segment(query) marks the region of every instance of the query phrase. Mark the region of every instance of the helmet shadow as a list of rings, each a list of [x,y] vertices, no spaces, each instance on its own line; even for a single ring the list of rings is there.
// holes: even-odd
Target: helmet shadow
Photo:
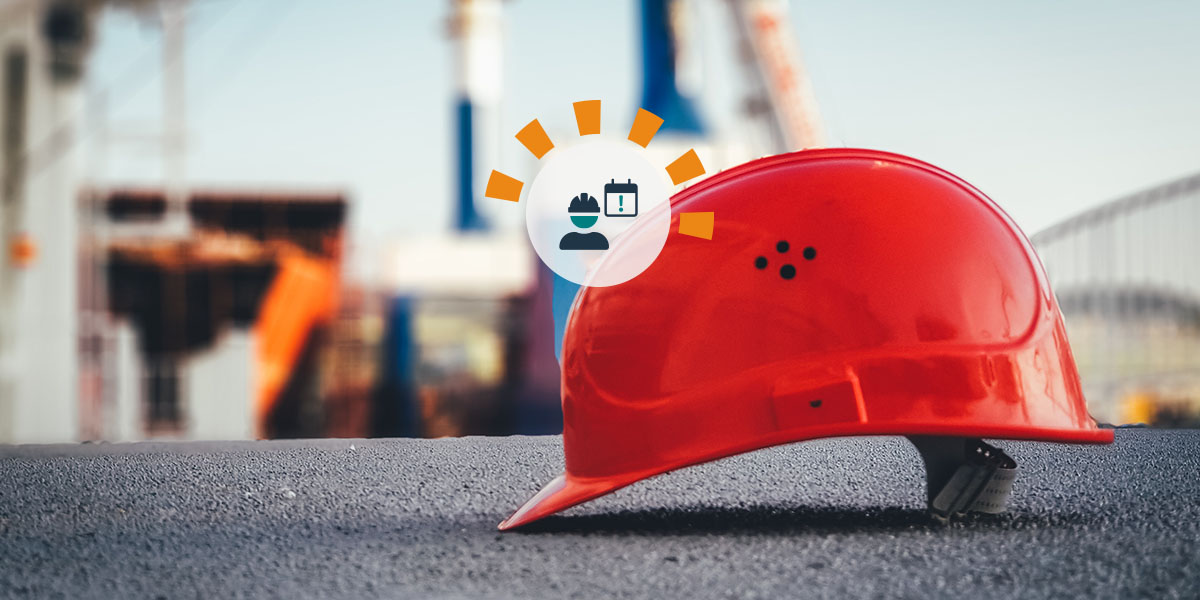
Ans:
[[[1067,526],[1086,522],[1077,514],[1008,513],[995,515],[973,513],[956,518],[947,523],[939,521],[923,508],[877,507],[833,507],[750,505],[722,507],[699,505],[682,507],[621,511],[602,514],[562,515],[551,516],[515,530],[527,534],[566,533],[599,534],[664,534],[681,535],[728,534],[795,535],[814,534],[819,535],[931,530],[1003,530]]]

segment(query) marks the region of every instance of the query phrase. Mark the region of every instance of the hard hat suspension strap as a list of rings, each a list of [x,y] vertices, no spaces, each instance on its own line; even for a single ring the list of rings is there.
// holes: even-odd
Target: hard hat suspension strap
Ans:
[[[909,436],[909,440],[918,448],[926,467],[928,508],[937,519],[944,520],[969,512],[1004,513],[1016,473],[1017,463],[1001,450],[976,438],[928,436]]]

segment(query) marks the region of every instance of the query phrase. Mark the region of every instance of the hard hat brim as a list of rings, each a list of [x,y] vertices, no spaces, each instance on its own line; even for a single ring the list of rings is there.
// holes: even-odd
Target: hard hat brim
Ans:
[[[563,473],[547,484],[510,516],[499,524],[498,529],[502,531],[512,529],[543,518],[629,485],[648,476],[641,474],[633,474],[626,477],[608,478],[579,478]]]
[[[547,484],[497,527],[502,531],[514,529],[660,474],[772,446],[833,437],[876,435],[894,436],[933,435],[1047,442],[1056,443],[1109,444],[1114,441],[1114,431],[1108,428],[1077,430],[1068,429],[991,426],[941,426],[934,424],[912,424],[872,426],[858,423],[834,427],[814,428],[798,434],[794,432],[772,439],[762,440],[737,447],[721,449],[710,454],[697,456],[651,469],[603,477],[579,477],[564,472]]]

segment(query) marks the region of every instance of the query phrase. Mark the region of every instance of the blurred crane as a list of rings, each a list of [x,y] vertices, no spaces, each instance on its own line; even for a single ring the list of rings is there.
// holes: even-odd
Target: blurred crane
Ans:
[[[729,0],[728,5],[733,13],[740,60],[749,91],[743,108],[747,115],[769,139],[772,153],[791,151],[822,146],[826,142],[817,104],[807,72],[791,33],[786,0]]]

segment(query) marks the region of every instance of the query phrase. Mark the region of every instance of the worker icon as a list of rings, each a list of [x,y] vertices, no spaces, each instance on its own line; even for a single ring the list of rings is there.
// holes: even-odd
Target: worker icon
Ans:
[[[673,215],[669,203],[672,184],[665,169],[645,154],[643,146],[621,139],[606,139],[599,136],[586,136],[580,142],[558,148],[546,157],[546,163],[529,187],[525,216],[531,244],[542,262],[558,276],[571,283],[593,287],[606,287],[623,283],[639,275],[658,257],[670,233]],[[616,269],[597,270],[602,263],[619,264]]]
[[[599,217],[600,209],[598,201],[584,192],[573,198],[568,208],[571,221],[577,228],[586,229],[595,225]],[[587,233],[569,232],[560,239],[559,250],[606,250],[610,247],[608,240],[602,233],[596,232]]]

